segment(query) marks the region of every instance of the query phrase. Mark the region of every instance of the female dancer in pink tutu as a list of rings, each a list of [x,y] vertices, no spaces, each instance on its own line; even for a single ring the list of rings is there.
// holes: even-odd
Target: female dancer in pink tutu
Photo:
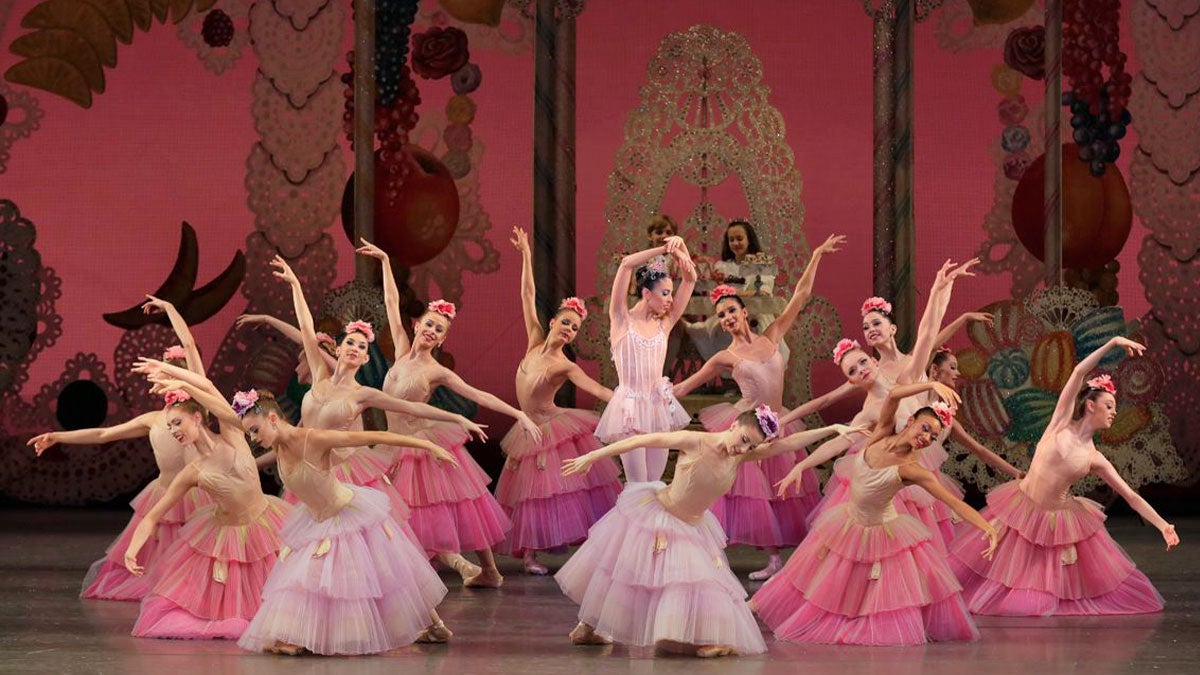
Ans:
[[[609,303],[610,341],[613,359],[618,373],[618,385],[598,424],[596,435],[602,442],[610,443],[632,435],[680,429],[691,420],[671,391],[671,383],[663,374],[668,334],[684,313],[697,279],[695,267],[681,237],[667,237],[664,245],[626,256],[621,262],[613,282]],[[622,454],[621,459],[627,483],[658,481],[665,470],[669,450],[665,447],[644,447]],[[672,256],[679,262],[683,277],[676,302],[664,254]],[[628,305],[625,292],[635,271],[640,298],[631,309]]]
[[[177,539],[161,556],[151,580],[151,590],[144,599],[132,635],[139,637],[190,639],[237,639],[259,606],[263,585],[282,545],[278,532],[291,507],[285,501],[263,494],[254,460],[240,427],[218,417],[219,433],[213,434],[205,425],[204,411],[225,404],[210,382],[200,375],[153,360],[141,359],[134,370],[149,375],[159,391],[167,395],[167,425],[180,444],[193,444],[201,457],[178,472],[162,499],[144,517],[135,530],[123,557],[128,571],[139,576],[146,570],[138,562],[138,555],[157,527],[160,519],[172,510],[194,486],[211,496],[215,504],[195,512],[180,531]]]
[[[149,510],[161,500],[177,474],[187,465],[198,458],[194,447],[182,445],[173,438],[167,427],[167,409],[148,412],[122,424],[111,427],[44,433],[28,441],[39,456],[55,444],[102,444],[121,440],[148,437],[159,474],[131,502],[134,515],[119,536],[108,548],[104,557],[94,563],[85,577],[81,598],[139,602],[150,590],[149,577],[131,575],[124,565],[124,554],[136,528]],[[207,494],[199,490],[189,490],[175,507],[161,516],[156,529],[142,551],[143,566],[152,571],[161,554],[173,543],[184,524],[197,509],[212,503]],[[164,361],[203,374],[203,365],[189,329],[172,304],[148,295],[142,309],[148,313],[166,313],[182,344],[168,348],[162,355]]]
[[[569,635],[575,644],[606,644],[612,642],[708,657],[766,652],[760,629],[745,603],[746,591],[730,570],[724,551],[726,538],[710,508],[734,483],[740,464],[766,459],[777,452],[759,444],[778,435],[778,417],[765,405],[742,413],[722,432],[672,431],[634,436],[563,462],[563,474],[583,473],[593,464],[640,447],[671,447],[680,451],[673,482],[667,487],[661,482],[628,483],[614,508],[591,528],[588,539],[555,576],[565,594],[580,605],[579,623]],[[837,425],[796,434],[796,448],[850,428]],[[795,451],[778,447],[778,453]]]
[[[1131,354],[1142,354],[1144,345],[1116,336],[1077,364],[1061,393],[1052,417],[1037,446],[1027,476],[998,486],[990,492],[984,515],[995,520],[1006,534],[993,559],[982,555],[976,542],[960,535],[951,546],[954,568],[965,587],[969,608],[976,614],[1022,616],[1135,614],[1162,611],[1164,601],[1152,584],[1103,527],[1105,516],[1097,503],[1070,494],[1071,486],[1089,473],[1098,476],[1162,534],[1168,550],[1180,543],[1176,530],[1122,479],[1109,461],[1094,447],[1094,433],[1110,427],[1116,414],[1116,388],[1107,374],[1083,381],[1108,351],[1121,347]]]
[[[977,512],[945,489],[935,476],[921,465],[916,456],[952,421],[951,407],[941,402],[917,410],[899,433],[895,432],[895,417],[900,399],[929,391],[956,404],[959,396],[939,382],[895,386],[889,394],[864,450],[850,458],[850,498],[824,511],[786,565],[755,594],[750,603],[778,639],[799,642],[876,645],[910,645],[936,641],[975,640],[979,634],[963,600],[961,589],[944,555],[934,545],[931,533],[919,520],[896,512],[892,499],[903,485],[920,486],[986,535],[988,543],[979,550],[988,557],[997,545],[997,531]],[[834,457],[837,449],[819,449],[798,465],[802,471]],[[768,449],[804,447],[808,439],[791,437],[769,444]]]
[[[301,499],[302,506],[295,508],[279,533],[286,545],[262,592],[262,604],[238,644],[246,649],[295,655],[307,652],[330,655],[382,653],[417,641],[444,642],[452,635],[434,610],[447,591],[416,542],[402,533],[403,526],[394,519],[389,498],[377,490],[341,482],[333,475],[332,467],[344,458],[344,449],[374,444],[410,447],[428,453],[434,460],[455,466],[453,455],[428,441],[388,432],[336,431],[296,427],[287,422],[269,392],[251,391],[236,393],[232,405],[214,413],[232,418],[259,444],[277,451],[279,471],[286,486]]]
[[[785,359],[778,346],[811,296],[817,268],[823,255],[837,251],[846,237],[833,235],[815,250],[788,303],[777,319],[759,336],[751,331],[746,307],[735,288],[719,285],[710,295],[719,324],[732,338],[731,346],[717,353],[697,372],[673,388],[674,396],[681,397],[724,371],[731,371],[743,397],[736,404],[723,403],[705,408],[700,413],[700,420],[707,431],[722,431],[741,413],[761,405],[782,411]],[[768,566],[749,575],[751,580],[766,580],[783,566],[778,548],[797,546],[806,533],[805,518],[820,499],[818,478],[813,470],[804,475],[798,490],[783,497],[776,496],[772,486],[783,478],[807,454],[801,448],[798,453],[780,454],[761,462],[742,462],[732,488],[715,503],[713,510],[730,543],[749,545],[765,549],[768,554]],[[788,434],[803,430],[803,425],[798,419],[782,432]]]
[[[358,369],[369,361],[368,346],[375,339],[374,330],[366,321],[354,321],[347,325],[341,343],[337,348],[337,366],[332,372],[326,370],[324,353],[318,342],[311,313],[297,277],[281,256],[272,261],[276,276],[288,283],[291,288],[305,355],[314,383],[302,402],[301,415],[302,424],[305,428],[351,431],[362,431],[361,412],[368,407],[379,408],[391,415],[400,415],[444,422],[465,438],[470,434],[486,438],[481,427],[460,415],[439,409],[424,402],[398,398],[378,389],[362,386],[355,379]],[[335,477],[341,481],[374,489],[386,494],[392,502],[396,520],[417,527],[411,520],[410,507],[405,493],[392,483],[391,473],[397,459],[397,448],[384,446],[354,448],[338,452],[346,458],[333,466]],[[453,566],[465,577],[477,573],[477,569],[460,557]],[[269,452],[264,456],[273,459],[274,455]]]
[[[460,572],[467,587],[499,587],[504,581],[495,564],[492,548],[503,541],[512,523],[488,489],[489,478],[464,447],[469,437],[462,429],[393,411],[388,414],[388,429],[428,440],[451,451],[459,465],[451,467],[431,462],[427,454],[400,448],[393,481],[412,511],[411,524],[426,551]],[[385,379],[383,390],[394,397],[411,401],[427,402],[434,389],[443,385],[479,405],[514,418],[535,445],[543,440],[539,427],[529,416],[493,395],[470,386],[455,373],[437,362],[431,353],[444,342],[456,311],[453,304],[442,300],[431,302],[416,323],[411,343],[404,329],[399,294],[386,252],[365,241],[356,252],[382,261],[384,297],[395,347],[394,362]],[[467,562],[460,552],[474,549],[483,567]]]
[[[536,559],[537,551],[563,547],[583,541],[589,528],[614,505],[621,490],[616,462],[606,460],[584,475],[562,476],[561,462],[600,447],[593,434],[599,419],[596,414],[586,410],[558,408],[554,396],[568,380],[590,395],[607,402],[613,393],[592,379],[563,354],[563,347],[574,341],[588,312],[579,298],[566,298],[545,329],[537,317],[532,255],[526,232],[514,226],[512,243],[522,255],[521,300],[528,339],[526,353],[516,372],[516,390],[521,409],[537,422],[542,432],[542,444],[534,443],[522,429],[514,426],[500,443],[508,459],[498,482],[496,497],[514,524],[500,551],[523,558],[525,572],[543,576],[549,570]]]

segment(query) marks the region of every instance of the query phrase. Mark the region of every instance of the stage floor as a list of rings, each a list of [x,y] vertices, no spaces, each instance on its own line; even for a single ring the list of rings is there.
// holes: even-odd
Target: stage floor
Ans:
[[[513,559],[502,560],[506,585],[499,591],[465,590],[453,573],[442,573],[451,591],[439,611],[456,634],[449,645],[414,646],[382,656],[343,658],[292,658],[244,653],[232,643],[133,639],[128,634],[137,612],[137,604],[78,600],[79,583],[91,561],[98,557],[124,524],[128,513],[60,510],[12,510],[0,514],[0,673],[152,673],[156,675],[301,674],[443,673],[453,675],[500,672],[517,674],[634,672],[695,673],[856,673],[981,675],[999,673],[1104,675],[1110,673],[1200,673],[1200,543],[1189,537],[1200,530],[1200,519],[1176,521],[1184,545],[1168,555],[1157,532],[1128,517],[1110,519],[1110,530],[1166,597],[1167,609],[1162,615],[1105,618],[1015,619],[979,618],[982,640],[972,644],[939,644],[913,648],[876,648],[792,645],[768,639],[768,655],[704,661],[681,657],[633,658],[625,647],[574,648],[565,636],[575,623],[575,606],[560,593],[553,579],[524,576]],[[762,561],[752,550],[730,548],[732,566],[742,578]],[[556,569],[565,557],[545,558]]]

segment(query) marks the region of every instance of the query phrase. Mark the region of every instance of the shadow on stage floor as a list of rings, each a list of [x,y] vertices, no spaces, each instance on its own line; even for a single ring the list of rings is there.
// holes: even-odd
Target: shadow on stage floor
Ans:
[[[407,672],[453,675],[500,672],[515,674],[631,672],[752,673],[854,673],[983,675],[997,673],[1106,675],[1112,673],[1200,673],[1200,546],[1192,536],[1200,530],[1200,518],[1177,521],[1183,547],[1167,554],[1157,532],[1128,517],[1110,520],[1110,530],[1165,596],[1168,608],[1162,615],[1100,618],[1016,619],[979,618],[982,640],[972,644],[939,644],[913,648],[873,648],[796,645],[768,640],[769,654],[708,662],[685,658],[633,658],[625,647],[575,648],[565,638],[575,622],[575,606],[560,593],[553,579],[524,576],[513,559],[500,563],[507,576],[503,590],[465,590],[453,573],[442,573],[450,592],[439,611],[456,634],[450,645],[414,646],[381,656],[344,658],[291,658],[243,653],[230,642],[132,639],[128,634],[138,610],[137,604],[78,600],[79,584],[90,562],[99,556],[124,524],[128,513],[60,510],[15,510],[0,512],[0,673],[152,673],[156,675],[369,674]],[[742,578],[762,563],[756,552],[739,547],[729,549],[732,567]],[[544,558],[555,569],[566,558]]]

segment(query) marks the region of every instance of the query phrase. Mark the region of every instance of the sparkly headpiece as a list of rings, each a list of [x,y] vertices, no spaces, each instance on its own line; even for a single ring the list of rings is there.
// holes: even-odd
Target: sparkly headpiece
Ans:
[[[456,313],[456,308],[454,304],[448,301],[441,299],[430,301],[427,306],[427,311],[437,313],[451,320],[455,319]]]
[[[192,399],[191,395],[185,391],[178,390],[167,391],[164,397],[164,407],[167,407],[186,402]]]
[[[371,324],[362,320],[355,320],[345,325],[344,329],[344,333],[349,334],[354,332],[358,332],[365,336],[368,342],[375,342],[375,333]]]
[[[649,272],[659,276],[666,276],[669,274],[668,270],[667,261],[664,256],[658,256],[649,261],[646,266]]]
[[[930,406],[941,422],[944,428],[947,428],[951,426],[953,421],[953,412],[950,406],[944,402],[940,401],[935,401]]]
[[[234,394],[231,407],[239,418],[243,417],[253,409],[257,407],[257,403],[259,399],[259,393],[252,389],[248,391],[239,391]]]
[[[843,357],[850,351],[862,348],[856,340],[852,340],[847,338],[842,338],[837,344],[833,352],[833,360],[835,364],[839,364]]]
[[[760,429],[767,441],[778,437],[780,427],[779,418],[777,414],[767,405],[761,405],[755,408],[755,415]]]
[[[880,297],[875,296],[869,298],[862,304],[861,313],[864,318],[869,312],[878,311],[890,315],[893,307],[891,303]]]
[[[588,313],[584,303],[580,298],[572,296],[565,299],[560,303],[559,310],[569,310],[576,313],[584,320],[586,320]]]
[[[1090,389],[1102,390],[1115,396],[1117,392],[1117,388],[1113,382],[1111,376],[1107,374],[1103,374],[1087,381],[1086,386]]]
[[[726,297],[737,296],[739,292],[733,287],[727,284],[723,284],[715,287],[710,293],[710,300],[715,305],[722,299]]]
[[[187,356],[186,350],[181,345],[174,345],[169,347],[162,353],[162,361],[179,360],[186,360]]]
[[[328,334],[324,332],[316,332],[316,340],[319,345],[322,344],[327,345],[331,348],[336,348],[336,340]]]

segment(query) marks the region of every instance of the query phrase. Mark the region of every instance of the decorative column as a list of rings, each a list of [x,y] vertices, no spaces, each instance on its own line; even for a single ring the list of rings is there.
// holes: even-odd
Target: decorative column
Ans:
[[[1062,206],[1061,197],[1062,159],[1061,155],[1062,145],[1060,128],[1062,107],[1061,102],[1062,94],[1061,81],[1062,11],[1061,0],[1046,0],[1045,11],[1045,93],[1044,106],[1045,128],[1044,143],[1045,153],[1044,192],[1044,267],[1046,288],[1062,284]]]
[[[374,73],[375,67],[375,0],[354,0],[354,127],[354,246],[363,239],[374,242],[375,169],[374,148],[376,90]],[[373,283],[381,272],[376,260],[359,254],[355,259],[356,278],[361,282]]]

